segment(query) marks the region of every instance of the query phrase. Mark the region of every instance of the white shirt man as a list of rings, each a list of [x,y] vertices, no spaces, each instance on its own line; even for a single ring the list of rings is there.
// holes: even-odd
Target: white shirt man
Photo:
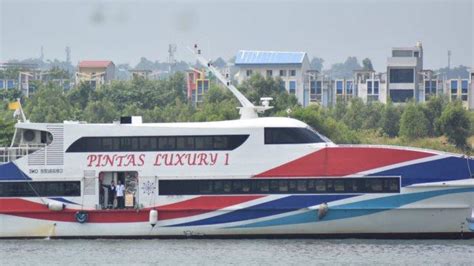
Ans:
[[[123,184],[118,184],[116,188],[116,196],[118,197],[122,197],[124,196],[124,192],[125,188]]]
[[[123,209],[125,206],[124,198],[124,194],[125,186],[119,181],[117,186],[116,187],[117,204],[119,209]]]

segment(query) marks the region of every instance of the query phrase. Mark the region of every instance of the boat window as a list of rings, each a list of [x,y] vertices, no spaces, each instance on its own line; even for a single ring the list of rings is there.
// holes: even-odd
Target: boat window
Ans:
[[[305,180],[298,180],[297,183],[297,191],[300,192],[306,192],[307,190],[307,181]]]
[[[239,147],[248,139],[249,135],[218,135],[214,136],[154,136],[132,137],[84,137],[76,140],[65,152],[119,152],[142,151],[184,151],[207,150],[233,150]]]
[[[81,195],[80,181],[12,181],[6,182],[0,182],[0,197],[73,197]]]
[[[286,180],[279,180],[279,191],[282,192],[288,192],[289,190],[288,185],[288,181]]]
[[[312,178],[284,180],[280,179],[243,179],[189,180],[159,180],[160,191],[160,195],[214,195],[237,194],[343,194],[388,193],[400,193],[400,181],[399,177],[359,177],[355,178],[349,177],[333,177],[331,178]]]
[[[158,143],[159,150],[164,150],[166,151],[171,150],[175,150],[176,148],[176,138],[174,137],[160,137],[159,140],[159,145]]]
[[[213,150],[213,138],[211,137],[196,137],[195,140],[195,144],[196,150]]]
[[[265,144],[295,144],[314,143],[318,143],[325,142],[317,133],[308,128],[264,128],[265,136]]]
[[[190,137],[177,137],[177,150],[193,150],[195,149],[194,142],[194,138]]]

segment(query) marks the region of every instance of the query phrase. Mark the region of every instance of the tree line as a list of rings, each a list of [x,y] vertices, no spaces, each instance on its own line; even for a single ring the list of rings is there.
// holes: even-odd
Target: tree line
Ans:
[[[474,120],[473,114],[463,108],[461,102],[452,102],[442,97],[435,97],[422,104],[409,103],[402,105],[396,105],[392,103],[383,104],[378,102],[365,103],[359,98],[342,101],[338,101],[336,105],[329,108],[324,108],[318,105],[303,107],[298,104],[295,96],[288,94],[278,79],[266,78],[256,74],[237,88],[257,105],[261,97],[273,97],[273,109],[266,112],[263,116],[290,116],[305,122],[337,143],[356,144],[366,142],[373,143],[374,139],[381,138],[385,141],[396,139],[402,141],[395,143],[408,144],[419,139],[443,137],[459,150],[468,149],[467,137],[473,135],[471,125]],[[232,94],[212,81],[209,91],[205,95],[202,103],[194,105],[186,98],[185,75],[179,72],[163,80],[149,80],[138,78],[128,81],[115,81],[95,89],[86,83],[82,83],[67,92],[53,83],[38,84],[38,89],[34,95],[29,98],[22,98],[24,110],[31,122],[62,122],[66,120],[86,121],[92,123],[109,123],[123,116],[142,115],[144,122],[192,122],[237,119],[239,104]],[[0,98],[5,99],[0,107],[0,146],[8,145],[12,137],[14,122],[12,111],[7,110],[8,102],[22,96],[20,92],[13,90],[2,90]]]

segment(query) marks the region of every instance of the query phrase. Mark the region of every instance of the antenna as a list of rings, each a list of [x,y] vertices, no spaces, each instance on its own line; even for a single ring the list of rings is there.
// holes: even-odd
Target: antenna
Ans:
[[[40,51],[40,60],[43,61],[44,59],[44,50],[43,46],[41,46]]]
[[[202,56],[202,52],[196,43],[194,49],[188,48],[195,56],[199,63],[209,70],[225,87],[231,91],[238,100],[243,107],[239,107],[239,113],[242,119],[258,118],[258,113],[262,113],[267,110],[273,108],[272,106],[269,106],[269,102],[274,99],[270,97],[261,98],[262,106],[256,106],[249,101],[235,86],[231,84],[230,80],[222,75],[212,64],[212,61],[206,59]]]
[[[450,70],[451,62],[451,54],[452,56],[451,50],[448,50],[447,54],[448,56],[448,70]]]
[[[175,44],[169,44],[168,52],[169,58],[168,56],[169,70],[169,74],[171,74],[174,69],[174,67],[176,63],[175,54],[177,50],[177,45]]]
[[[65,50],[66,54],[66,61],[69,65],[71,62],[71,50],[69,46],[66,46]]]

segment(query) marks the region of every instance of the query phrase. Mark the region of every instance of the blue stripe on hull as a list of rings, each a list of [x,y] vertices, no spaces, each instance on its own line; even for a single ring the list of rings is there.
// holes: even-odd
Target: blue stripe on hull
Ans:
[[[205,225],[225,223],[235,222],[271,216],[293,211],[311,206],[318,205],[322,203],[335,201],[356,196],[354,195],[295,195],[252,206],[247,208],[200,220],[173,225],[170,226],[188,226]]]
[[[0,179],[1,181],[14,180],[31,180],[31,178],[29,177],[20,170],[14,163],[10,162],[5,164],[0,164]]]
[[[370,176],[402,176],[402,186],[408,186],[413,184],[433,182],[437,182],[459,180],[469,178],[471,177],[471,173],[469,172],[468,163],[469,162],[471,166],[474,166],[474,160],[469,160],[465,158],[453,157],[450,157],[441,159],[396,168],[371,174]],[[474,171],[474,167],[470,169]]]
[[[336,220],[357,217],[398,208],[405,205],[430,198],[450,194],[457,193],[474,192],[474,188],[459,188],[457,189],[451,189],[413,193],[407,194],[401,194],[351,203],[330,207],[326,216],[322,220],[318,220],[317,215],[317,210],[308,211],[301,213],[280,218],[233,227],[229,228],[241,228],[260,227],[284,225],[298,224],[315,222]]]

